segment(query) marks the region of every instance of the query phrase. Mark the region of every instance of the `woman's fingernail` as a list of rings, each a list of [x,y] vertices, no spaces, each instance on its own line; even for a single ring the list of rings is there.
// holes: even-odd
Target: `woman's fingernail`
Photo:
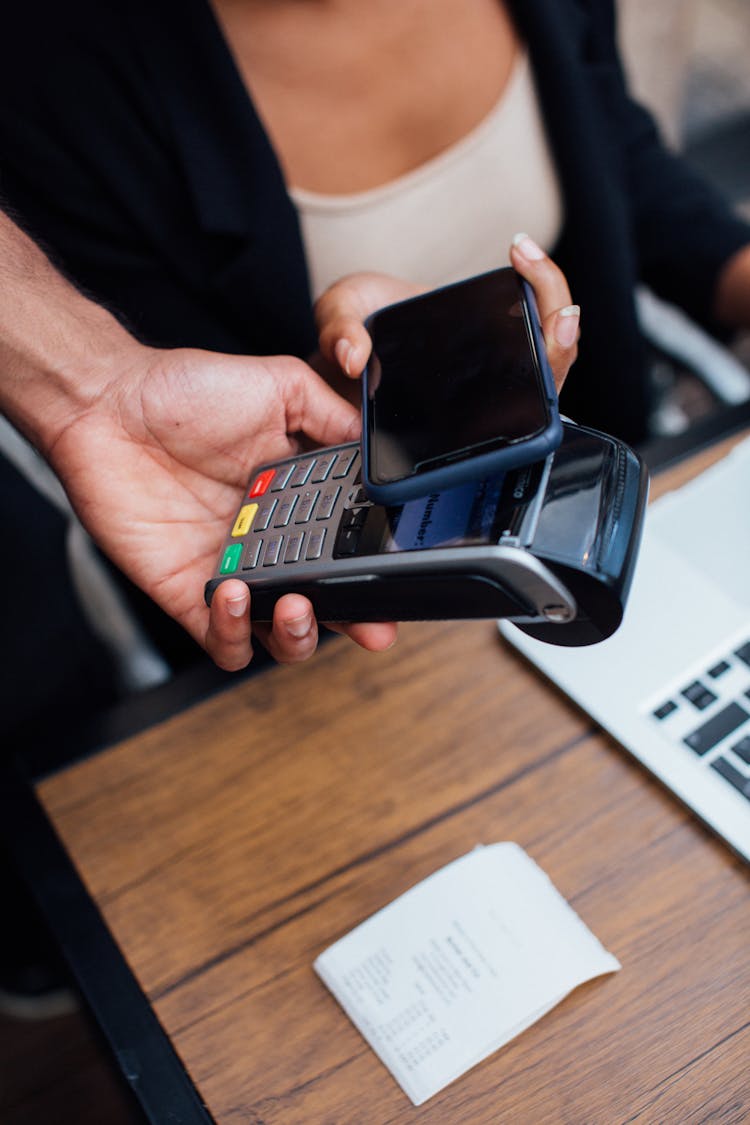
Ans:
[[[226,607],[229,614],[238,618],[243,616],[248,612],[249,598],[249,594],[244,594],[227,600]]]
[[[555,339],[558,345],[564,348],[571,347],[576,341],[579,327],[580,309],[579,305],[571,305],[558,310],[553,330]]]
[[[513,246],[518,250],[523,257],[530,261],[537,261],[542,259],[546,256],[543,250],[524,232],[519,232],[514,237],[512,241]]]
[[[298,618],[289,620],[285,622],[285,627],[287,631],[294,639],[299,640],[303,639],[311,632],[313,621],[311,614],[306,614]]]
[[[351,363],[354,347],[348,339],[343,338],[337,341],[334,349],[334,353],[339,364],[347,375],[351,374]]]

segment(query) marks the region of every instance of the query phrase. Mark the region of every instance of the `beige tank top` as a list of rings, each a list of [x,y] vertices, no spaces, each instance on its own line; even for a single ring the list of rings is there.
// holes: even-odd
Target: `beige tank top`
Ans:
[[[362,192],[340,195],[320,194],[292,187],[289,192],[298,212],[315,299],[338,278],[357,270],[376,270],[434,288],[508,263],[508,249],[515,233],[526,230],[544,249],[551,249],[563,223],[561,194],[544,130],[528,57],[520,55],[503,95],[491,112],[465,137],[419,167],[387,183]]]

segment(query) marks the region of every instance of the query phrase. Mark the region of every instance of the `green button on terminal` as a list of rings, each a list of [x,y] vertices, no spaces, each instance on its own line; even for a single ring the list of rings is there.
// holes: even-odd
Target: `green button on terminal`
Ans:
[[[238,569],[242,548],[242,543],[236,543],[228,546],[225,551],[220,568],[220,574],[228,574],[233,573]]]

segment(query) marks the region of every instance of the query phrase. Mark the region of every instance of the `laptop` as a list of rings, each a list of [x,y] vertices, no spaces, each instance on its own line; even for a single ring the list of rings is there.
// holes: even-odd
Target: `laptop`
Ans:
[[[532,640],[506,621],[499,624],[503,636],[578,704],[745,859],[750,861],[750,439],[746,439],[715,465],[690,482],[654,502],[648,510],[642,546],[623,623],[612,637],[589,648],[560,648]]]

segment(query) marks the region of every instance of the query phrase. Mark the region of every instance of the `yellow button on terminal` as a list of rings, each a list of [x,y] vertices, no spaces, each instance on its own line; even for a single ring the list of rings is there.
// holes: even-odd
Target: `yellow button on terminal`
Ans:
[[[233,526],[231,534],[233,537],[244,536],[250,529],[258,509],[258,503],[244,505],[240,511]]]

